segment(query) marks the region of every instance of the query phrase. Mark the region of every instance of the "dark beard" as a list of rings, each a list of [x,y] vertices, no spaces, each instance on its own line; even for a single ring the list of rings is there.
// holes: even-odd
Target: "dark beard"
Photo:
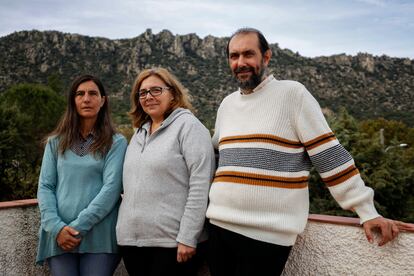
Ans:
[[[252,90],[258,86],[262,81],[263,77],[265,73],[265,67],[263,63],[260,68],[258,73],[256,74],[253,67],[248,66],[242,67],[240,67],[235,70],[234,69],[233,76],[234,78],[241,90]],[[251,77],[247,80],[243,81],[238,79],[237,77],[237,73],[242,72],[244,71],[251,71],[252,73]]]

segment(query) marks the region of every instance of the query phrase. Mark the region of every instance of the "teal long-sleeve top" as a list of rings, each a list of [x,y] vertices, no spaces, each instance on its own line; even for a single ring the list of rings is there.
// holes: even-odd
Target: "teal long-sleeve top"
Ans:
[[[120,195],[122,187],[122,170],[124,157],[127,145],[126,139],[121,134],[115,134],[113,138],[113,143],[109,152],[104,157],[98,157],[90,153],[82,157],[77,155],[70,149],[65,151],[63,155],[58,152],[58,145],[59,141],[57,137],[50,138],[46,146],[42,162],[37,196],[41,215],[41,225],[39,231],[39,242],[36,262],[41,265],[46,258],[66,253],[58,245],[56,241],[57,235],[63,227],[67,225],[79,231],[81,238],[81,244],[71,252],[80,253],[118,253],[115,229],[120,201]]]

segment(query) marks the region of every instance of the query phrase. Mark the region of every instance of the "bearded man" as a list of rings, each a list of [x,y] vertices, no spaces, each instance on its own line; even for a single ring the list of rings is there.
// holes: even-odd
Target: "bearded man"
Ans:
[[[316,100],[302,84],[294,81],[278,80],[266,71],[272,54],[266,39],[259,30],[244,27],[235,32],[230,38],[227,48],[228,62],[240,89],[225,98],[218,109],[213,144],[219,151],[219,164],[209,195],[210,203],[206,214],[210,222],[210,271],[212,276],[247,275],[278,275],[282,272],[291,249],[297,237],[305,228],[308,216],[309,206],[308,180],[311,166],[315,166],[333,196],[342,208],[356,211],[364,228],[368,241],[373,242],[371,231],[375,228],[379,228],[382,238],[378,245],[383,245],[397,236],[400,227],[407,225],[381,217],[375,209],[373,201],[374,191],[364,184],[351,156],[337,140],[328,125]]]

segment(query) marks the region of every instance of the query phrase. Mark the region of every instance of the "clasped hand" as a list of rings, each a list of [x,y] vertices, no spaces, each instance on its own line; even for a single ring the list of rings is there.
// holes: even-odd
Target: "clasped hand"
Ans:
[[[77,247],[80,243],[81,242],[81,238],[76,238],[77,235],[79,235],[79,232],[73,228],[69,226],[64,226],[58,234],[56,240],[58,245],[65,251],[70,251]]]
[[[180,243],[178,243],[177,254],[177,262],[179,262],[179,263],[188,261],[196,252],[196,248],[191,247]]]

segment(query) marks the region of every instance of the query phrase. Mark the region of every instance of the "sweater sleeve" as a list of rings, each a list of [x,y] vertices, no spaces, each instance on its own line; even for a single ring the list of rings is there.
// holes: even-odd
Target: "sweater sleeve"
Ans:
[[[373,200],[374,194],[373,190],[365,185],[355,165],[352,157],[346,149],[341,145],[332,132],[327,123],[322,113],[319,105],[310,93],[302,86],[301,101],[296,119],[296,130],[300,140],[304,145],[312,163],[327,186],[331,194],[343,209],[347,209],[354,210],[360,218],[361,223],[379,216],[374,206]]]
[[[98,223],[106,216],[110,213],[120,198],[120,195],[122,187],[122,174],[123,162],[127,144],[126,139],[122,136],[115,136],[113,145],[105,157],[105,160],[102,177],[103,181],[103,185],[100,191],[85,209],[81,211],[76,219],[68,225],[79,231],[84,236],[94,225]]]
[[[209,189],[215,165],[214,153],[209,132],[199,121],[195,121],[187,123],[180,137],[181,147],[182,153],[186,163],[189,173],[189,188],[187,200],[185,206],[184,213],[181,219],[180,226],[176,241],[191,247],[196,247],[198,238],[202,231],[204,224]]]
[[[39,179],[37,195],[41,218],[41,226],[44,231],[51,233],[54,241],[57,235],[66,224],[59,216],[57,208],[56,190],[57,182],[57,170],[58,140],[55,138],[50,138],[47,143],[42,161],[41,169]]]
[[[220,106],[217,112],[215,124],[214,133],[212,137],[212,142],[214,149],[218,150],[219,146],[219,139],[220,135],[219,131],[220,127],[220,121],[221,105]]]

